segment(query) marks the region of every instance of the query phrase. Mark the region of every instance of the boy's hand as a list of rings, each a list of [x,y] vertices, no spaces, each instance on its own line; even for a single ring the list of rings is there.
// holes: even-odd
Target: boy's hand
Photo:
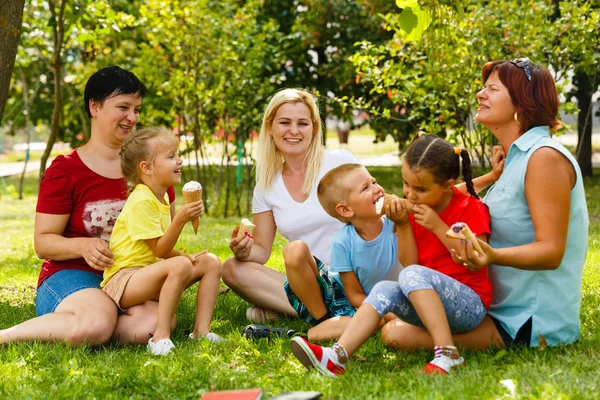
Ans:
[[[199,199],[199,201],[186,204],[183,205],[176,213],[174,220],[178,220],[180,222],[185,223],[194,220],[202,215],[203,211],[203,201]]]
[[[444,223],[439,216],[433,209],[426,205],[420,204],[414,204],[414,212],[415,222],[421,225],[428,230],[433,232],[437,229],[443,229],[444,233],[448,229]]]
[[[410,213],[412,213],[413,207],[411,203],[408,200],[399,198],[394,195],[394,197],[390,202],[390,204],[385,206],[385,215],[392,221],[397,225],[403,225],[409,222],[408,215]]]

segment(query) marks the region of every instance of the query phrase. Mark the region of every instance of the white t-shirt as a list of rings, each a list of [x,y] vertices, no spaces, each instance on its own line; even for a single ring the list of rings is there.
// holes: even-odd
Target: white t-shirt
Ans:
[[[302,240],[307,244],[312,254],[326,265],[330,264],[332,242],[335,233],[344,226],[342,222],[328,215],[321,206],[317,196],[317,187],[315,186],[306,200],[301,203],[294,200],[287,190],[280,173],[275,176],[272,186],[263,192],[257,185],[254,190],[253,205],[253,215],[272,210],[276,226],[280,233],[289,241]],[[340,165],[350,163],[362,163],[353,154],[346,150],[326,150],[319,173],[317,182],[330,170]]]

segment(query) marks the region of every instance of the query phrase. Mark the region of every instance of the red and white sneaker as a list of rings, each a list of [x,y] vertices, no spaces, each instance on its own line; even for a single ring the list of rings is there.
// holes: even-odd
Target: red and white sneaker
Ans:
[[[442,355],[435,358],[424,367],[422,371],[424,374],[435,375],[445,375],[449,374],[451,370],[459,366],[462,366],[466,363],[462,357],[454,358],[449,357],[445,355]]]
[[[293,353],[298,360],[308,369],[316,367],[318,371],[326,375],[333,377],[344,374],[345,370],[345,365],[338,360],[337,354],[331,347],[323,347],[312,344],[302,337],[296,336],[291,339],[290,346]]]

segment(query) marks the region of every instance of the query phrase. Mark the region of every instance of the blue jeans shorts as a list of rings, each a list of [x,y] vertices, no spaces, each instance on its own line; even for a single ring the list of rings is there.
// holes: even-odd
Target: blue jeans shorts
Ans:
[[[78,291],[89,288],[100,289],[100,284],[102,281],[102,276],[97,274],[86,271],[69,269],[57,272],[44,280],[42,284],[38,287],[35,301],[37,316],[41,316],[49,313],[53,313],[61,302],[70,295]]]
[[[332,317],[339,316],[353,316],[356,310],[349,302],[345,294],[343,287],[328,271],[320,260],[313,256],[320,272],[319,276],[317,276],[317,281],[321,292],[321,296],[327,310]],[[287,280],[284,283],[284,287],[288,300],[301,319],[313,325],[317,323],[315,319],[293,291]]]

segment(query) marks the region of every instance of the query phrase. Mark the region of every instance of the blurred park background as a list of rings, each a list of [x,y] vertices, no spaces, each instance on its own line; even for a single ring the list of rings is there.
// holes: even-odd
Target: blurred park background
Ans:
[[[486,61],[526,56],[552,69],[561,95],[561,114],[566,126],[557,133],[576,155],[585,176],[593,175],[594,150],[600,150],[600,138],[595,142],[593,132],[599,132],[598,94],[600,55],[600,5],[599,1],[521,0],[476,1],[470,0],[171,0],[1,0],[0,44],[14,48],[16,55],[5,96],[0,89],[0,162],[12,163],[12,170],[1,175],[20,174],[31,160],[39,160],[28,167],[42,175],[53,155],[81,145],[89,138],[89,122],[84,110],[83,91],[87,78],[98,69],[113,64],[131,70],[151,89],[143,104],[141,126],[161,125],[171,128],[181,137],[181,150],[189,166],[184,180],[196,179],[203,183],[209,212],[226,216],[248,214],[253,184],[254,146],[265,105],[276,90],[287,87],[304,87],[316,93],[328,134],[327,147],[334,147],[348,139],[351,151],[371,159],[366,163],[396,165],[408,141],[421,128],[469,148],[482,169],[488,166],[492,137],[486,129],[474,123],[475,94],[482,85],[480,71]]]

